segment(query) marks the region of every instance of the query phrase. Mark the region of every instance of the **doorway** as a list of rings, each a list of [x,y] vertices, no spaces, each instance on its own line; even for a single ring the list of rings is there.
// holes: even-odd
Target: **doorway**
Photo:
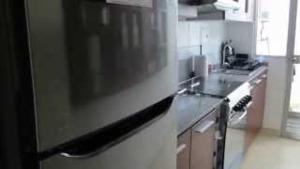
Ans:
[[[287,74],[286,78],[287,86],[285,102],[285,112],[282,125],[282,135],[288,137],[295,139],[300,139],[300,2],[297,0],[291,0],[290,4],[290,8],[289,27],[288,34],[287,57]]]

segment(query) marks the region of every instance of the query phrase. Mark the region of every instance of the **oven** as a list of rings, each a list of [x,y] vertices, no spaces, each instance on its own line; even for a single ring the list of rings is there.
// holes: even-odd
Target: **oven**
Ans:
[[[245,152],[246,142],[245,137],[246,139],[247,117],[248,109],[252,103],[252,98],[250,95],[250,87],[249,83],[244,83],[243,85],[233,92],[227,97],[227,104],[229,108],[227,115],[227,122],[225,138],[224,162],[224,169],[239,169],[242,163],[244,156]]]

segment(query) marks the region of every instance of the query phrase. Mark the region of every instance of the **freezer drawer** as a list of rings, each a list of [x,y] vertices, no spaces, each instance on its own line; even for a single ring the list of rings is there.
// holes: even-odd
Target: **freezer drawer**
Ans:
[[[58,154],[40,162],[41,169],[176,169],[176,124],[174,118],[174,112],[170,111],[170,112],[154,123],[145,128],[131,137],[114,146],[102,153],[91,156],[81,158],[75,157],[67,157],[61,154]]]

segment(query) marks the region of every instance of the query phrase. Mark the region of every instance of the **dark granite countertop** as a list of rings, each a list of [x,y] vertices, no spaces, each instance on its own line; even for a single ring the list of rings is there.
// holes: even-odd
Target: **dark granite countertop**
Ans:
[[[201,84],[193,89],[198,93],[214,96],[215,97],[224,98],[227,96],[244,83],[250,81],[263,71],[267,69],[267,67],[265,66],[261,66],[261,67],[250,73],[252,74],[248,75],[237,75],[222,73],[212,73],[206,78],[201,78],[197,77],[186,82],[180,85],[180,88],[190,88],[191,84],[199,82]]]
[[[260,66],[260,67],[253,71],[248,75],[243,75],[229,74],[220,72],[212,73],[210,74],[208,78],[211,79],[218,79],[230,81],[243,82],[248,82],[252,80],[264,71],[268,69],[268,66]]]
[[[185,131],[194,125],[198,121],[211,112],[211,111],[222,103],[224,98],[244,83],[250,81],[254,78],[259,74],[267,69],[267,66],[262,66],[254,71],[249,75],[235,75],[223,73],[214,73],[210,74],[207,78],[195,78],[184,83],[180,85],[180,88],[188,88],[192,85],[190,84],[200,82],[199,86],[195,87],[196,92],[203,93],[199,96],[191,95],[179,95],[176,102],[175,106],[177,119],[177,129],[178,135],[182,134]]]
[[[191,127],[198,121],[207,115],[215,108],[216,108],[222,103],[223,99],[216,98],[208,96],[200,95],[201,96],[187,95],[178,95],[177,98],[175,106],[177,122],[177,131],[178,135],[182,134],[185,131]]]

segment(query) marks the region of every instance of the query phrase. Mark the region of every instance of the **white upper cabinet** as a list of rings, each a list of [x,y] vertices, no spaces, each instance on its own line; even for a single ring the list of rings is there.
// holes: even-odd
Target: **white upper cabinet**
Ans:
[[[225,12],[225,20],[234,21],[248,22],[252,22],[254,21],[254,17],[256,2],[256,0],[234,0],[237,1],[239,3],[240,7],[238,10],[228,11]]]

